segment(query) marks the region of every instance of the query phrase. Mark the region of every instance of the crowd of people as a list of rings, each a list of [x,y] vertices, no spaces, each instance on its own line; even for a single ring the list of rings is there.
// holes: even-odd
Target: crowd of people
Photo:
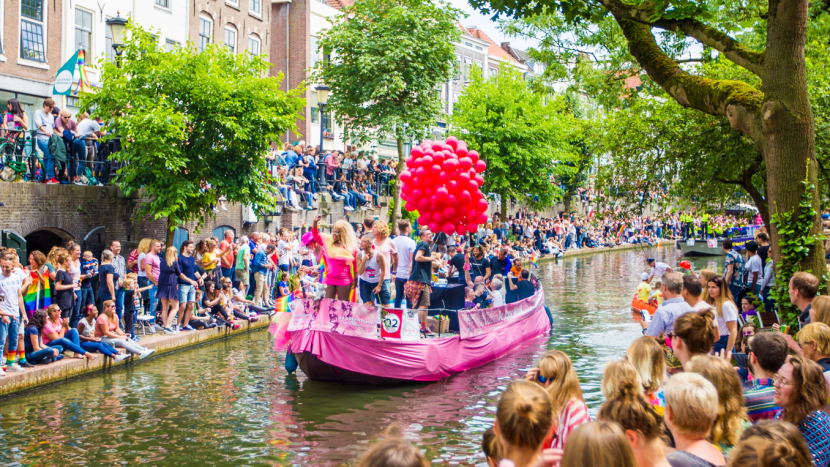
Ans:
[[[483,434],[482,449],[490,466],[555,466],[572,467],[595,466],[613,467],[830,466],[830,417],[827,412],[830,383],[830,298],[818,296],[819,280],[811,274],[799,271],[789,279],[789,300],[803,312],[799,318],[800,331],[793,337],[776,325],[767,330],[745,321],[735,342],[731,337],[738,310],[724,276],[706,273],[675,272],[652,261],[652,273],[643,281],[659,283],[663,299],[651,322],[644,325],[643,336],[633,341],[621,359],[606,364],[600,389],[605,399],[595,420],[591,421],[575,369],[566,353],[558,350],[549,351],[519,380],[509,383],[498,401],[494,425]],[[400,439],[388,439],[373,446],[359,464],[365,466],[424,466],[429,464],[417,449]]]

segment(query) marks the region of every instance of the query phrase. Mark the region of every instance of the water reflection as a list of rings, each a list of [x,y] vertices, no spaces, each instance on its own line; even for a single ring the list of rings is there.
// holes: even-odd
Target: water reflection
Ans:
[[[632,320],[627,308],[641,273],[647,270],[644,260],[647,254],[676,265],[675,250],[667,248],[644,251],[626,251],[562,260],[536,270],[546,287],[547,303],[555,314],[551,338],[540,338],[500,360],[437,383],[391,388],[359,388],[307,381],[303,375],[287,377],[282,369],[282,356],[271,353],[269,334],[260,332],[157,359],[151,362],[53,387],[0,402],[0,436],[6,449],[0,450],[0,466],[140,464],[185,466],[300,465],[341,465],[355,463],[368,446],[392,424],[405,437],[419,444],[433,463],[452,465],[486,465],[478,449],[482,432],[492,424],[498,396],[510,380],[520,377],[547,349],[559,348],[572,356],[593,416],[601,402],[599,386],[603,364],[621,357],[630,342],[640,336],[640,326]],[[710,261],[695,261],[695,267],[705,267]]]

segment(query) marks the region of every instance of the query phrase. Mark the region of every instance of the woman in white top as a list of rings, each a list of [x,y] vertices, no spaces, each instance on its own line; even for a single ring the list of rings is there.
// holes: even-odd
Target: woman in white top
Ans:
[[[713,350],[715,354],[719,354],[720,350],[724,350],[723,357],[729,361],[736,341],[738,331],[737,327],[738,309],[734,302],[728,287],[722,276],[717,275],[708,280],[707,287],[709,295],[705,301],[716,310],[716,318],[718,325],[720,338],[715,342]]]

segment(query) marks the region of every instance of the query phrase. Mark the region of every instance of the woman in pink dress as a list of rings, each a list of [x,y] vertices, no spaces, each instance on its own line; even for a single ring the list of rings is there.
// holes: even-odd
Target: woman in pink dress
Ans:
[[[326,267],[326,276],[323,282],[326,286],[325,298],[347,301],[350,299],[350,294],[355,281],[355,270],[357,250],[357,241],[355,233],[350,224],[344,220],[339,220],[333,225],[331,235],[320,233],[318,229],[318,224],[322,216],[317,216],[314,220],[312,230],[313,240],[321,245]]]

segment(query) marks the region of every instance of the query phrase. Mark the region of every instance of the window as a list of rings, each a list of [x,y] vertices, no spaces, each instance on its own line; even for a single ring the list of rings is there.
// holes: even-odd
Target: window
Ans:
[[[116,59],[115,51],[112,46],[113,44],[113,40],[111,31],[111,27],[104,27],[105,33],[105,54],[107,54],[108,58],[111,63],[115,63]]]
[[[231,26],[225,26],[225,45],[232,51],[230,52],[236,53],[236,45],[237,33],[236,29]]]
[[[170,9],[170,0],[155,0],[155,4],[166,9]]]
[[[476,60],[475,59],[474,64],[479,70],[483,72],[483,65],[482,61]]]
[[[473,47],[473,44],[469,42],[464,42],[464,45],[469,47]]]
[[[261,15],[261,0],[250,0],[249,5],[249,10],[257,15]]]
[[[498,75],[498,68],[491,67],[490,70],[489,75],[490,77],[494,77]]]
[[[92,32],[92,13],[87,11],[76,8],[75,11],[75,49],[81,49],[91,56]]]
[[[210,43],[212,38],[212,21],[204,16],[200,16],[199,21],[199,52],[204,51]]]
[[[261,43],[259,39],[253,36],[249,36],[248,41],[248,52],[253,56],[258,56],[261,51]]]
[[[483,51],[483,48],[480,46],[475,46],[475,49],[481,51]]]
[[[21,3],[21,58],[45,63],[46,59],[44,33],[43,8],[43,0],[22,0]]]
[[[455,72],[455,74],[453,78],[455,80],[459,80],[461,77],[463,67],[463,63],[462,59],[460,55],[456,55],[457,59],[457,68]]]
[[[469,72],[473,64],[473,62],[472,58],[468,57],[464,57],[464,61],[462,69],[462,75],[464,82],[469,81]]]
[[[169,40],[171,39],[166,39],[165,44],[165,50],[168,52],[172,52],[179,47],[179,43],[177,41]]]

